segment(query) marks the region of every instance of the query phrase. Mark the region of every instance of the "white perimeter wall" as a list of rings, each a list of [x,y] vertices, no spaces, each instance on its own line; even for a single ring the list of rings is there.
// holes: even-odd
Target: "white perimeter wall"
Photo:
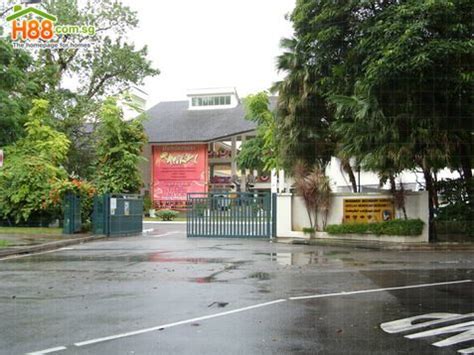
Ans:
[[[286,193],[277,195],[277,237],[304,238],[308,240],[309,236],[302,233],[302,229],[306,227],[310,227],[310,223],[303,200],[300,196]],[[428,224],[429,220],[428,197],[428,192],[424,191],[420,192],[406,192],[406,207],[408,218],[413,219],[419,218],[425,222],[422,235],[418,236],[384,236],[358,235],[332,236],[322,232],[316,234],[317,238],[357,239],[383,241],[404,242],[428,242]],[[343,219],[343,199],[349,199],[372,198],[391,198],[390,194],[368,193],[333,193],[331,196],[331,206],[327,220],[327,224],[341,224]],[[396,217],[402,217],[401,211],[396,211]],[[322,225],[322,216],[318,216],[318,223]]]

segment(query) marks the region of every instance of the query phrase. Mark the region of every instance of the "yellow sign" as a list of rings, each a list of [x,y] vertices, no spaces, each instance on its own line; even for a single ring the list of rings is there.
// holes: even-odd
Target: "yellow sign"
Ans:
[[[386,198],[364,198],[362,199],[344,199],[343,203],[344,211],[343,223],[370,223],[391,220],[394,218],[394,204],[392,199]]]

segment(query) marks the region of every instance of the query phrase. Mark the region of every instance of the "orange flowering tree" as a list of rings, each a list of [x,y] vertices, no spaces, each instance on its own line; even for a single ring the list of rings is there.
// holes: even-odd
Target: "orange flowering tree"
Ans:
[[[71,178],[67,179],[61,180],[53,184],[50,194],[49,199],[54,206],[61,206],[63,200],[67,193],[71,193],[80,197],[81,199],[81,209],[82,219],[85,223],[90,219],[93,207],[93,199],[97,191],[95,186],[89,181],[76,178]]]

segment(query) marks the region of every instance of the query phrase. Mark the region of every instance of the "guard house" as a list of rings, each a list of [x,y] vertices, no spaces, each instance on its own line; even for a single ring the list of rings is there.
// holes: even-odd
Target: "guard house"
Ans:
[[[149,193],[156,208],[183,209],[185,205],[188,193],[194,193],[214,191],[245,191],[249,189],[270,189],[270,176],[257,176],[257,172],[239,171],[235,160],[244,141],[255,135],[256,123],[245,119],[245,108],[234,88],[195,89],[188,93],[187,100],[179,101],[161,102],[147,111],[148,119],[144,124],[149,141],[144,153],[149,163],[142,168],[144,176],[145,188]]]

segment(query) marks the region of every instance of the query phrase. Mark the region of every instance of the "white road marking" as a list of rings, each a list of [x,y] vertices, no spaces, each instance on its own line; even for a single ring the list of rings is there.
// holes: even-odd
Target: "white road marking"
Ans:
[[[43,350],[28,353],[25,355],[41,355],[55,352],[60,351],[68,349],[67,348],[63,346],[59,346],[61,347],[57,347]]]
[[[465,314],[441,313],[430,313],[397,320],[383,323],[380,325],[381,329],[390,334],[403,332],[410,331],[431,326],[464,319],[472,318],[474,317],[474,313]],[[419,321],[424,320],[423,323]]]
[[[388,322],[380,324],[381,329],[388,333],[398,333],[410,331],[421,328],[430,328],[427,330],[413,334],[405,335],[405,338],[414,339],[437,336],[446,334],[457,333],[455,335],[434,343],[431,345],[438,347],[446,347],[474,340],[474,321],[470,321],[441,327],[434,329],[430,329],[435,325],[471,318],[474,316],[474,313],[464,314],[466,315],[447,313],[429,313]],[[474,348],[457,350],[464,354],[474,353]],[[427,320],[423,322],[417,323],[421,320]]]
[[[470,279],[465,280],[435,283],[425,284],[412,285],[395,287],[382,288],[376,289],[371,289],[355,291],[351,291],[345,292],[346,291],[336,293],[324,294],[306,296],[290,297],[289,300],[298,300],[311,299],[331,297],[348,295],[369,293],[380,292],[395,290],[411,289],[416,288],[431,287],[456,284],[467,283],[474,282]]]
[[[280,299],[255,305],[224,312],[209,315],[171,323],[143,329],[105,337],[93,339],[75,343],[72,345],[79,347],[128,337],[165,329],[195,322],[224,316],[259,308],[268,306],[293,300],[300,300],[330,297],[343,296],[357,294],[361,294],[394,290],[398,290],[449,285],[474,282],[470,279],[465,280],[453,281],[434,283],[403,286],[355,291],[332,293],[308,296],[292,297],[285,299]],[[29,353],[27,355],[38,354],[46,354],[49,352],[53,352],[68,349],[62,346],[61,347],[53,348],[37,352]],[[464,349],[464,351],[469,351],[474,348]],[[471,352],[463,352],[468,354]]]
[[[33,256],[47,254],[65,250],[70,250],[74,248],[59,248],[57,249],[42,252],[34,253],[30,253],[22,255],[9,256],[2,258],[0,258],[0,261],[11,260]]]
[[[153,235],[153,234],[149,236],[154,237],[161,237],[174,234],[181,234],[181,232],[177,231],[171,231],[173,232],[168,232],[163,234]]]
[[[122,338],[146,333],[154,331],[173,327],[181,325],[209,319],[215,318],[232,314],[242,312],[275,304],[284,302],[288,301],[285,299],[281,299],[273,301],[259,304],[219,313],[205,316],[162,325],[130,332],[120,334],[101,338],[94,339],[76,343],[73,344],[78,347],[83,346]]]

